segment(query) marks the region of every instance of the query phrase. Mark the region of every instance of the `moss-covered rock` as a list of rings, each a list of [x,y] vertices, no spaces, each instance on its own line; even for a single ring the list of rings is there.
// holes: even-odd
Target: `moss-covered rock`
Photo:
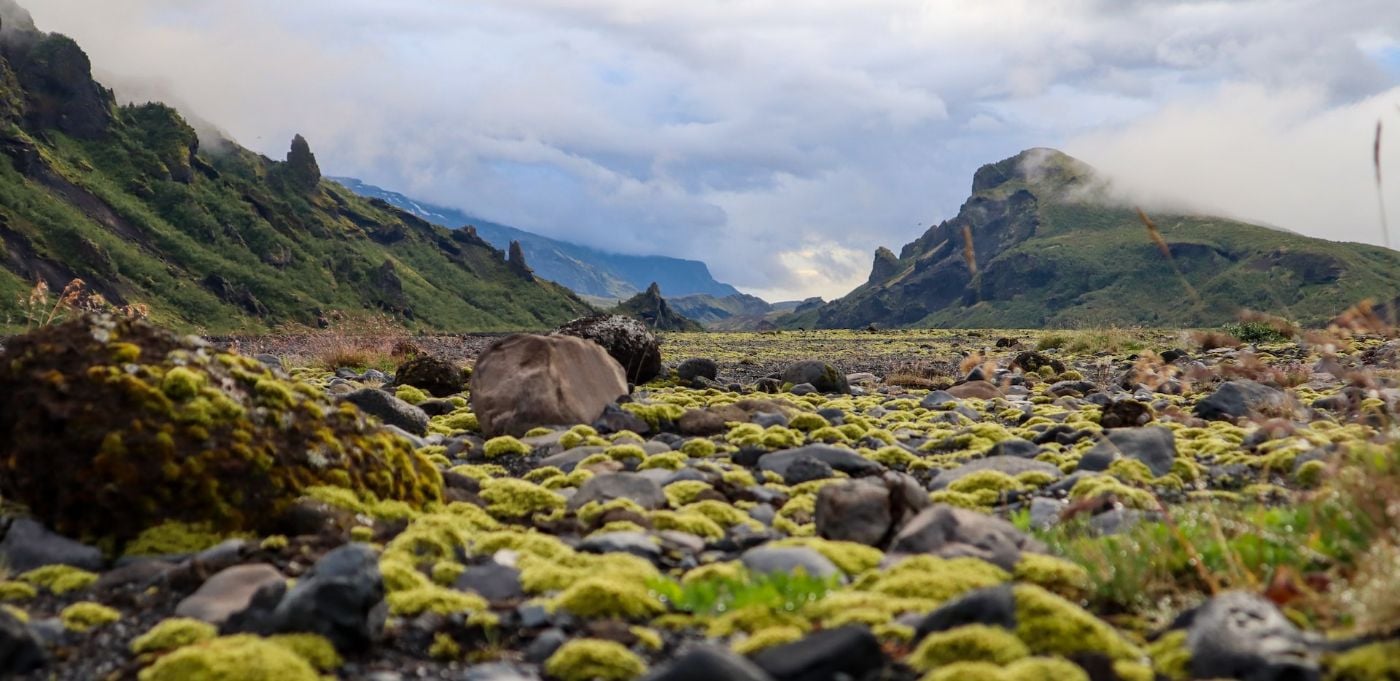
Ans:
[[[211,640],[218,636],[218,628],[204,621],[188,618],[170,618],[159,623],[142,635],[133,640],[130,646],[131,651],[137,655],[149,653],[165,653],[187,646]]]
[[[545,661],[544,669],[549,675],[562,681],[629,681],[643,675],[646,671],[646,665],[644,661],[625,647],[615,642],[595,639],[576,639],[566,643]]]
[[[208,642],[184,647],[162,657],[139,675],[139,681],[319,681],[320,677],[312,665],[289,648],[271,641],[248,635],[240,635],[214,639]]]
[[[118,621],[121,617],[121,613],[114,609],[98,603],[85,601],[72,604],[61,611],[59,617],[66,629],[77,632],[85,632]]]
[[[57,531],[74,536],[130,538],[165,520],[206,524],[213,530],[227,532],[267,527],[305,489],[317,485],[350,488],[369,498],[401,500],[416,505],[441,499],[441,474],[404,440],[375,425],[351,405],[331,406],[315,387],[281,379],[256,360],[212,350],[197,340],[182,338],[141,321],[92,316],[38,330],[10,341],[0,361],[0,392],[9,400],[0,414],[0,494],[26,504],[34,515]]]
[[[1005,664],[1029,657],[1030,651],[1015,635],[1003,628],[984,625],[970,625],[931,634],[922,641],[906,662],[920,671],[928,671],[959,662],[986,662]]]

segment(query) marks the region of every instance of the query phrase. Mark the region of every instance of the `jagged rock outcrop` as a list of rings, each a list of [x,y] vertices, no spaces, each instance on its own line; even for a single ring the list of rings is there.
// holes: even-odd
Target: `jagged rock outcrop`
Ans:
[[[697,323],[675,312],[662,296],[658,284],[653,282],[646,291],[623,302],[614,310],[615,313],[625,315],[641,321],[653,330],[664,331],[700,331],[704,328]]]
[[[525,256],[519,241],[511,241],[509,245],[507,260],[507,265],[511,272],[522,278],[530,281],[534,280],[533,270],[526,264]]]
[[[898,257],[886,247],[880,247],[875,252],[874,261],[868,283],[878,283],[886,281],[899,273],[901,267]]]
[[[285,170],[288,181],[292,186],[304,192],[309,192],[315,190],[321,181],[321,171],[306,139],[298,133],[293,139],[286,160]]]
[[[24,95],[24,118],[26,125],[38,129],[54,129],[81,139],[96,139],[104,134],[113,121],[114,97],[93,79],[88,55],[71,38],[58,34],[44,34],[22,31],[8,34],[0,48],[0,52],[8,62]]]
[[[1364,297],[1388,301],[1400,287],[1400,254],[1366,245],[1329,242],[1213,216],[1160,214],[1152,216],[1157,232],[1149,233],[1133,207],[1116,196],[1109,182],[1084,163],[1053,149],[1032,149],[977,170],[970,195],[955,217],[935,226],[901,249],[897,257],[883,248],[877,255],[868,281],[843,298],[813,309],[805,304],[779,322],[789,328],[864,328],[870,325],[999,328],[1028,328],[1052,326],[1210,326],[1232,321],[1243,308],[1321,324]],[[1367,290],[1346,287],[1348,281]]]

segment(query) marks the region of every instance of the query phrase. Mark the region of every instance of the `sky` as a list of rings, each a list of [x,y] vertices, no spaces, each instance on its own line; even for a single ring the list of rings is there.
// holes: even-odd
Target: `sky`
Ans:
[[[1389,0],[587,0],[27,0],[39,28],[72,35],[90,52],[98,77],[129,101],[165,100],[255,150],[280,159],[296,132],[308,137],[326,175],[345,175],[551,237],[623,253],[671,255],[705,260],[717,278],[770,300],[840,296],[866,279],[877,246],[895,249],[959,210],[976,168],[1039,145],[1059,148],[1098,167],[1130,196],[1258,222],[1324,238],[1383,243],[1371,153],[1377,120],[1385,122],[1384,157],[1395,168],[1383,192],[1400,224],[1400,2]]]

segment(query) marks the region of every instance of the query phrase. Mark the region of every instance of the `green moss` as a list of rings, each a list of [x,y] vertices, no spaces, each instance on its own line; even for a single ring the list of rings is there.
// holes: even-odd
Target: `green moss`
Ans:
[[[656,615],[665,611],[664,606],[644,584],[612,576],[595,576],[572,585],[561,593],[555,601],[556,605],[578,616],[595,618],[614,617],[633,619]]]
[[[121,617],[121,613],[114,609],[95,602],[79,602],[68,606],[61,611],[59,617],[65,628],[71,631],[82,633],[118,621]]]
[[[724,528],[708,517],[699,513],[690,512],[686,513],[670,511],[654,511],[649,516],[653,527],[659,530],[674,530],[691,534],[707,539],[718,539],[724,537]]]
[[[1001,667],[995,664],[986,662],[961,662],[934,670],[922,677],[920,681],[1007,681]]]
[[[55,564],[34,569],[19,575],[18,580],[45,589],[57,595],[62,595],[73,591],[87,588],[97,581],[99,575],[72,566]]]
[[[646,674],[647,668],[643,660],[623,646],[615,642],[595,639],[575,639],[565,643],[546,660],[544,667],[546,673],[560,681],[630,681]]]
[[[1314,489],[1320,486],[1325,478],[1328,468],[1325,462],[1318,460],[1311,460],[1302,464],[1294,473],[1294,479],[1298,485],[1306,489]]]
[[[125,554],[131,556],[171,555],[196,553],[215,546],[232,537],[227,533],[216,532],[209,523],[192,523],[171,521],[148,528],[126,545]],[[344,490],[352,494],[351,490]]]
[[[789,421],[789,427],[800,431],[809,433],[831,425],[829,421],[818,414],[807,412],[795,414]]]
[[[1153,670],[1170,681],[1185,681],[1191,678],[1190,664],[1191,657],[1187,642],[1187,633],[1184,629],[1166,633],[1148,645],[1146,651],[1152,661]]]
[[[865,456],[870,459],[891,468],[905,468],[918,461],[918,457],[902,448],[897,446],[884,446]]]
[[[697,438],[686,441],[680,448],[680,452],[691,458],[706,458],[714,456],[718,449],[715,443],[709,440],[700,438]]]
[[[1116,660],[1136,660],[1142,658],[1143,652],[1126,640],[1109,625],[1067,600],[1041,587],[1027,584],[1019,584],[1014,587],[1017,605],[1017,635],[1036,655],[1057,655],[1066,656],[1087,652],[1098,652]]]
[[[332,643],[324,636],[308,633],[293,633],[270,636],[267,640],[294,653],[319,671],[330,672],[342,666],[344,662]]]
[[[677,508],[695,501],[698,496],[704,492],[713,490],[712,486],[704,481],[692,480],[683,480],[667,485],[663,490],[671,506]]]
[[[591,525],[605,514],[615,511],[623,511],[645,516],[646,512],[640,505],[630,499],[620,498],[601,503],[594,501],[588,503],[576,510],[576,517],[581,521]]]
[[[799,538],[788,538],[770,542],[773,547],[793,546],[810,548],[820,553],[848,575],[856,576],[876,568],[884,558],[884,553],[876,548],[853,542],[837,541],[813,537],[803,537]]]
[[[483,448],[483,455],[488,459],[494,459],[506,456],[526,456],[532,451],[530,446],[511,436],[499,436],[486,441]]]
[[[240,635],[219,638],[203,643],[184,647],[161,658],[139,674],[139,681],[320,681],[320,677],[313,666],[301,657],[282,645],[252,635]]]
[[[166,372],[161,383],[161,390],[171,400],[177,402],[190,399],[198,395],[204,383],[203,376],[187,368],[177,366]]]
[[[715,500],[707,500],[689,504],[679,509],[679,513],[694,513],[705,516],[723,527],[727,528],[742,524],[750,525],[757,529],[762,529],[760,525],[745,512],[732,506],[727,503]]]
[[[615,461],[624,461],[628,459],[635,459],[640,461],[647,458],[647,453],[641,446],[633,444],[621,444],[607,447],[603,453],[604,456]]]
[[[940,603],[973,590],[995,586],[1010,580],[1011,574],[989,563],[973,558],[944,559],[932,556],[915,556],[904,560],[887,569],[868,575],[856,584],[856,588],[897,597],[918,599]]]
[[[988,662],[1003,665],[1030,656],[1029,650],[1014,634],[1002,628],[984,625],[970,625],[927,635],[905,662],[920,671],[928,671],[958,662]]]
[[[681,452],[667,452],[647,457],[638,467],[639,470],[660,469],[675,471],[680,469],[685,466],[686,455]]]
[[[166,653],[187,646],[211,640],[217,637],[218,629],[213,624],[190,618],[171,618],[162,621],[131,642],[130,649],[133,653],[139,655],[149,653]]]
[[[803,629],[793,626],[777,626],[758,631],[742,639],[733,645],[732,649],[738,654],[748,656],[768,648],[801,640],[807,634]]]
[[[410,589],[390,592],[386,598],[391,614],[402,616],[413,616],[427,612],[443,615],[465,614],[489,610],[489,604],[480,596],[435,585],[429,583]]]
[[[31,600],[37,596],[37,591],[33,585],[24,582],[7,580],[0,583],[0,602],[15,602]]]
[[[416,387],[409,385],[402,385],[397,388],[394,395],[399,399],[412,405],[418,405],[429,400],[430,396],[422,390]]]
[[[1025,552],[1014,568],[1013,575],[1017,580],[1031,583],[1045,588],[1068,598],[1077,598],[1086,592],[1090,586],[1089,572],[1078,564],[1062,559],[1042,554]]]
[[[1060,658],[1033,657],[1014,662],[1004,668],[1003,673],[1005,681],[1090,681],[1089,675],[1076,664]]]
[[[1150,492],[1124,484],[1116,478],[1108,475],[1089,475],[1079,480],[1070,492],[1070,498],[1075,500],[1094,499],[1110,495],[1116,497],[1119,502],[1128,507],[1143,510],[1156,510],[1159,506],[1156,499]]]
[[[949,484],[947,490],[967,494],[974,494],[986,490],[992,491],[1000,495],[1021,490],[1022,486],[1015,478],[1001,471],[989,470],[984,470],[969,474]]]
[[[812,441],[828,443],[842,443],[847,442],[851,439],[839,429],[831,427],[824,427],[811,432],[809,436]]]
[[[462,651],[461,647],[451,635],[445,632],[439,632],[434,635],[433,641],[429,648],[428,652],[429,656],[435,659],[443,661],[453,661],[461,659],[462,655]]]
[[[487,510],[496,518],[507,519],[527,518],[537,513],[546,513],[564,508],[566,500],[563,496],[539,485],[518,479],[508,478],[486,480],[482,484],[481,497],[489,503]]]

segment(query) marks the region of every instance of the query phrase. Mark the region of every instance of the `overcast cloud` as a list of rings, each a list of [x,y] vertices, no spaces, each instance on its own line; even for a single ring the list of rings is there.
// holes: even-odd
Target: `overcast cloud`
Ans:
[[[976,167],[1032,146],[1058,146],[1109,172],[1120,185],[1144,198],[1176,197],[1200,207],[1328,238],[1380,242],[1369,149],[1378,116],[1392,123],[1390,203],[1400,209],[1400,4],[1390,0],[708,0],[686,3],[663,0],[105,0],[28,0],[40,28],[71,34],[89,50],[101,76],[127,98],[164,99],[207,120],[247,146],[280,158],[294,132],[307,135],[326,173],[348,175],[556,238],[624,252],[678,255],[706,260],[717,277],[770,299],[840,295],[865,279],[876,246],[897,248],[958,209]]]

